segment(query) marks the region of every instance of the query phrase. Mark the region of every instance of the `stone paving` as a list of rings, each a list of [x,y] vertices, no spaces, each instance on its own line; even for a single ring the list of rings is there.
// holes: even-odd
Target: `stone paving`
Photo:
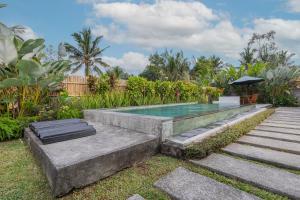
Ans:
[[[247,159],[263,162],[272,164],[280,167],[297,170],[300,170],[300,155],[278,151],[270,149],[241,144],[235,143],[229,145],[222,149],[225,153],[241,157]]]
[[[136,194],[127,199],[128,200],[145,200],[143,197],[138,194]]]
[[[295,135],[280,133],[265,131],[253,130],[246,135],[250,136],[254,136],[266,138],[282,140],[282,141],[286,141],[300,143],[300,135]]]
[[[277,194],[285,196],[291,199],[300,199],[300,175],[287,170],[287,169],[300,170],[300,108],[278,108],[275,113],[254,129],[234,143],[222,149],[225,154],[213,154],[202,160],[190,160],[195,164],[228,177],[236,179]],[[184,169],[179,168],[158,181],[155,185],[175,199],[226,199],[228,194],[222,193],[222,188],[224,184],[220,185],[215,181]],[[228,199],[243,199],[240,197],[234,196]],[[257,198],[253,196],[247,196],[246,198]]]
[[[253,200],[260,199],[252,195],[229,186],[202,175],[192,172],[184,168],[180,167],[175,170],[166,176],[157,181],[154,185],[161,190],[165,192],[171,196],[171,199],[182,200],[221,200],[219,199],[226,200]]]
[[[213,154],[202,160],[195,161],[191,161],[200,166],[221,174],[231,178],[233,178],[252,184],[256,186],[270,191],[278,194],[290,197],[295,199],[300,198],[300,176],[281,169],[271,167],[243,160],[234,158],[230,156],[219,154]]]

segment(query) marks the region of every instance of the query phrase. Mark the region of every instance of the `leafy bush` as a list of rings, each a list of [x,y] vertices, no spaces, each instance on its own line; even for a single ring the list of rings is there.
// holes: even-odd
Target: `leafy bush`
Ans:
[[[3,141],[8,139],[19,138],[22,133],[20,129],[20,125],[17,120],[12,119],[8,117],[0,117],[0,141]]]
[[[62,119],[77,118],[81,118],[82,116],[82,112],[77,109],[69,107],[70,106],[63,106],[58,110],[57,115],[57,119]]]
[[[212,137],[208,138],[204,140],[200,143],[191,145],[186,148],[184,153],[186,158],[203,158],[207,156],[212,153],[217,151],[229,144],[236,141],[237,140],[242,136],[247,133],[254,128],[260,123],[274,112],[274,109],[269,109],[259,114],[229,128],[223,132]]]
[[[0,118],[0,141],[2,141],[11,139],[20,138],[21,137],[23,133],[23,129],[28,126],[29,123],[37,120],[37,117],[20,117],[16,119],[11,118],[9,117],[3,116],[1,117]]]

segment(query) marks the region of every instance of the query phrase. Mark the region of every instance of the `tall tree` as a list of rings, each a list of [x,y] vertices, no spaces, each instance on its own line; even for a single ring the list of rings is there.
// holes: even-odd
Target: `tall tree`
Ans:
[[[162,68],[164,75],[168,80],[172,81],[181,80],[185,80],[189,79],[189,66],[190,64],[187,58],[185,58],[182,51],[174,53],[174,55],[172,51],[169,51],[167,50],[161,55],[164,61],[164,65]]]
[[[109,47],[101,48],[100,46],[100,42],[103,37],[104,36],[99,36],[95,38],[92,37],[91,29],[89,27],[88,29],[84,29],[78,33],[73,33],[72,36],[76,42],[77,43],[77,47],[74,46],[68,43],[65,43],[65,47],[67,52],[69,53],[69,57],[72,62],[73,72],[73,73],[84,67],[85,75],[88,76],[92,75],[93,72],[100,74],[102,73],[100,67],[108,67],[109,65],[102,60],[102,53]]]
[[[249,45],[240,53],[240,60],[239,60],[241,65],[245,66],[246,70],[248,70],[248,66],[254,64],[255,60],[254,56],[255,52],[254,48],[253,50]]]

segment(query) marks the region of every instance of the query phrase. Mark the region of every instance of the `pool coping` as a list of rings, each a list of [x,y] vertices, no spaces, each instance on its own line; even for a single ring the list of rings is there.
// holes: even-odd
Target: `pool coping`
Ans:
[[[156,105],[152,106],[130,107],[110,109],[104,109],[84,110],[84,118],[88,121],[105,124],[106,125],[110,125],[124,128],[140,132],[147,134],[154,135],[159,137],[161,141],[165,141],[169,137],[179,133],[174,131],[175,124],[184,120],[192,120],[197,117],[203,117],[208,116],[214,113],[206,113],[206,115],[199,115],[191,117],[188,119],[181,118],[183,119],[175,121],[173,117],[165,117],[146,115],[136,114],[121,112],[117,112],[115,111],[135,108],[137,109],[146,108],[167,106],[197,104],[194,102],[191,103]],[[233,108],[223,111],[213,112],[215,113],[226,112],[235,109]],[[243,106],[238,108],[244,108]]]

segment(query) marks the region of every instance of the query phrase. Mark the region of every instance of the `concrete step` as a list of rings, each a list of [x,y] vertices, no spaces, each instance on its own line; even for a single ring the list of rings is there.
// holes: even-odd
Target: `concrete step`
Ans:
[[[291,125],[283,123],[274,123],[264,122],[260,124],[264,126],[278,127],[283,128],[298,129],[300,132],[300,125]]]
[[[255,196],[239,190],[230,186],[224,184],[216,181],[212,179],[190,171],[184,168],[180,167],[169,174],[159,180],[154,184],[156,187],[170,195],[171,199],[182,200],[222,200],[253,200],[260,199]]]
[[[275,132],[282,133],[291,134],[300,135],[300,131],[296,129],[283,128],[277,127],[273,127],[260,125],[256,127],[255,130],[259,130],[266,131]]]
[[[284,141],[299,143],[300,143],[300,135],[295,135],[291,134],[279,133],[266,131],[252,130],[254,131],[250,131],[247,135],[252,136],[262,137],[267,138],[276,139]]]
[[[257,147],[253,146],[235,143],[229,145],[222,149],[223,152],[236,156],[252,160],[263,162],[290,169],[299,170],[300,170],[300,155],[278,151],[270,149]]]
[[[300,199],[300,176],[281,169],[270,167],[239,159],[234,158],[229,156],[218,154],[213,154],[203,160],[191,161],[200,166],[221,174],[231,178],[237,179],[244,182],[255,185],[255,186],[272,192],[281,195],[287,196],[293,199]]]
[[[236,142],[242,144],[246,144],[254,146],[261,147],[269,148],[275,150],[283,151],[300,155],[300,144],[291,142],[277,140],[273,139],[256,137],[250,136],[243,136]]]

